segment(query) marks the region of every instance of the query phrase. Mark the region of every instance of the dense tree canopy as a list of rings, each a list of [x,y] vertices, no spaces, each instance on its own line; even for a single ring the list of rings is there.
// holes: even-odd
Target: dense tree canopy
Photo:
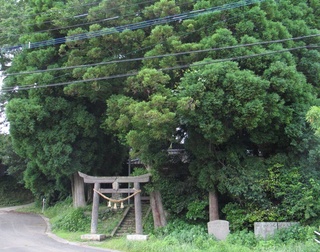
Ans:
[[[175,214],[185,215],[189,219],[207,219],[208,195],[210,200],[209,210],[217,219],[219,214],[235,223],[234,228],[252,225],[255,220],[289,219],[311,221],[318,216],[316,205],[320,205],[314,196],[319,190],[319,170],[314,165],[319,159],[319,142],[305,118],[310,107],[318,105],[320,72],[319,57],[320,29],[318,1],[286,0],[277,1],[271,0],[242,2],[210,0],[189,1],[171,0],[149,1],[107,0],[93,1],[39,1],[4,1],[8,9],[0,23],[0,37],[2,66],[13,55],[12,64],[7,70],[2,99],[8,101],[7,110],[13,147],[16,153],[28,163],[23,169],[25,183],[36,195],[61,193],[67,182],[78,170],[98,174],[122,174],[123,148],[132,150],[130,156],[140,158],[148,169],[154,174],[152,191],[162,192],[165,207]],[[184,146],[188,159],[173,162],[165,150],[174,143]],[[182,185],[175,196],[170,195],[169,186]],[[22,24],[13,18],[18,14],[26,20]],[[177,128],[184,131],[183,142],[177,135]],[[173,210],[172,203],[180,200],[180,204]],[[244,217],[240,215],[243,210],[252,213]],[[44,188],[47,183],[52,185],[49,192]],[[188,201],[184,196],[186,193],[193,194]],[[303,187],[307,188],[304,195],[299,194]],[[201,207],[197,208],[194,202],[198,202]]]

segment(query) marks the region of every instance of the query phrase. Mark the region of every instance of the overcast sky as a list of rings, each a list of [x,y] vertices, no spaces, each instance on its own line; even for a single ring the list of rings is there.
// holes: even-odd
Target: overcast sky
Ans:
[[[4,125],[0,124],[0,133],[8,133],[8,127],[4,127]],[[2,73],[0,70],[0,88],[1,90],[2,82],[2,81],[4,77],[3,78]],[[0,115],[0,121],[1,123],[4,119],[4,116],[2,115]]]

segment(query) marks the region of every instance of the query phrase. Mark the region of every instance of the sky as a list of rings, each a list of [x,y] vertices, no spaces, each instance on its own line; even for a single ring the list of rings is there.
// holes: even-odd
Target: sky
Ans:
[[[8,133],[9,130],[8,127],[3,126],[5,125],[0,124],[0,130],[0,134],[4,133]],[[4,77],[3,78],[2,73],[0,70],[0,90],[2,86],[2,81]],[[4,115],[0,114],[0,123],[4,120]]]

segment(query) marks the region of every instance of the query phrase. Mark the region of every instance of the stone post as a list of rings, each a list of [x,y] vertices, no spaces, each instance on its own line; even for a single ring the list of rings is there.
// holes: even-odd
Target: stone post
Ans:
[[[96,191],[98,191],[99,191],[100,187],[100,183],[94,183],[94,188],[95,190],[93,196],[92,214],[91,225],[91,234],[96,234],[97,232],[98,215],[99,205],[99,195]]]
[[[142,214],[141,197],[141,193],[137,193],[134,197],[135,215],[136,235],[137,234],[143,234],[142,219]],[[134,187],[136,190],[140,190],[140,183],[138,182],[134,182]]]

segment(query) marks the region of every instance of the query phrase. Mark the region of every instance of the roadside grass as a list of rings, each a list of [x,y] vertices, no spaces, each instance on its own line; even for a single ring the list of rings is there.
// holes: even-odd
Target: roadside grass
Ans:
[[[89,245],[108,249],[112,249],[125,252],[138,252],[142,251],[155,252],[319,252],[319,245],[312,241],[304,242],[299,242],[292,244],[287,244],[283,245],[279,244],[275,245],[271,245],[268,241],[262,242],[258,245],[254,247],[248,247],[243,245],[235,244],[231,244],[227,241],[206,241],[201,245],[186,243],[172,242],[167,239],[161,239],[154,237],[150,237],[149,241],[127,241],[126,238],[116,238],[107,240],[99,243],[95,242],[93,243],[89,243]]]
[[[265,240],[256,238],[252,232],[243,231],[231,233],[225,241],[217,241],[212,236],[208,235],[205,227],[198,225],[192,225],[176,220],[169,223],[167,227],[158,229],[155,231],[148,227],[152,226],[152,219],[147,220],[151,223],[146,223],[145,232],[150,234],[148,241],[128,241],[125,236],[120,238],[112,237],[100,242],[90,242],[81,240],[80,235],[90,233],[91,209],[90,205],[84,208],[76,209],[72,208],[72,199],[68,199],[58,203],[54,206],[46,208],[43,215],[50,219],[53,233],[60,237],[69,241],[101,248],[111,249],[124,252],[138,252],[142,251],[155,252],[315,252],[320,251],[320,245],[315,242],[313,231],[318,228],[312,227],[294,226],[277,233],[271,238]],[[109,235],[122,217],[123,210],[119,210],[115,211],[103,205],[99,207],[98,233]],[[42,213],[41,208],[36,206],[20,209],[25,212]]]
[[[83,240],[81,240],[81,235],[85,234],[82,232],[71,232],[59,230],[58,230],[54,232],[54,234],[61,238],[71,242],[74,242],[83,243]]]
[[[53,206],[48,207],[44,208],[44,211],[37,206],[33,206],[19,209],[21,211],[27,212],[31,212],[41,214],[50,220],[51,228],[53,232],[63,238],[67,239],[71,241],[79,241],[81,234],[85,234],[90,233],[91,223],[91,216],[92,204],[85,207],[75,209],[72,204],[72,198],[67,198],[66,200],[59,202]],[[106,235],[110,235],[114,229],[118,224],[124,213],[124,209],[113,210],[113,209],[107,207],[106,205],[100,204],[99,209],[99,216],[97,231]]]
[[[90,233],[91,205],[79,210],[73,209],[71,199],[70,199],[45,210],[45,215],[50,218],[54,233],[60,237],[73,242],[77,242],[97,247],[116,250],[126,252],[138,252],[142,251],[155,252],[307,252],[315,252],[320,250],[320,245],[313,241],[314,236],[313,231],[317,229],[314,227],[293,226],[277,233],[271,238],[265,240],[256,238],[252,232],[243,231],[239,232],[231,233],[225,241],[217,241],[212,236],[208,235],[205,227],[198,225],[191,225],[177,220],[170,222],[167,227],[158,229],[155,231],[148,227],[152,226],[152,223],[146,223],[145,232],[150,234],[148,241],[128,241],[125,236],[120,238],[112,237],[100,242],[94,242],[82,241],[80,238],[82,234]],[[122,217],[123,211],[119,210],[115,211],[102,205],[99,208],[98,233],[109,235]],[[81,231],[76,227],[82,222]],[[147,222],[152,222],[151,217]],[[71,231],[74,227],[75,231]],[[60,225],[62,220],[63,225]]]

